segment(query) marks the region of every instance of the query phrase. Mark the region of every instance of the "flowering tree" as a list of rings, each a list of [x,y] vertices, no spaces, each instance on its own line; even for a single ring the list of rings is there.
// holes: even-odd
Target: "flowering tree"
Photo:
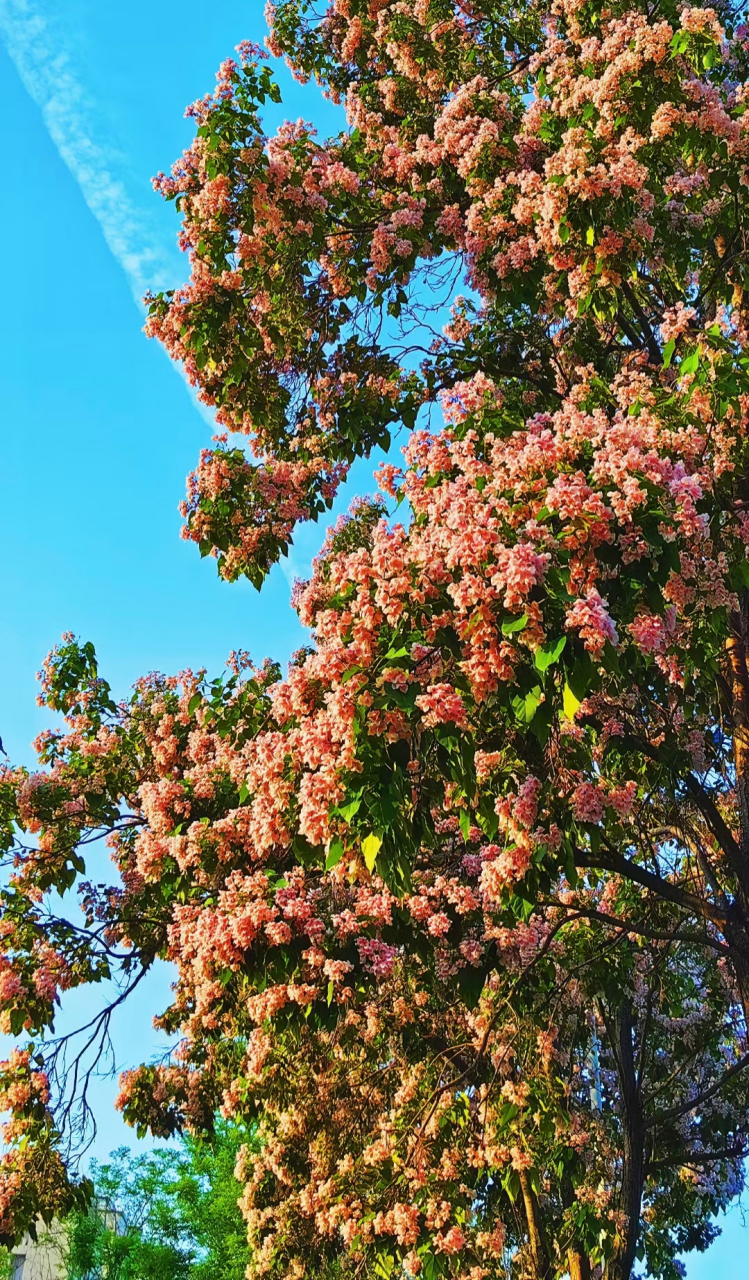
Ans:
[[[126,1117],[158,1134],[210,1127],[217,1104],[236,1117],[262,1113],[263,1156],[240,1169],[257,1273],[298,1276],[312,1253],[322,1266],[441,1276],[587,1276],[591,1265],[625,1280],[643,1249],[653,1274],[676,1276],[675,1250],[709,1242],[709,1215],[737,1191],[744,1148],[749,984],[749,518],[745,452],[749,393],[745,272],[748,34],[731,10],[558,1],[516,8],[489,0],[337,0],[321,17],[303,0],[270,7],[270,49],[346,106],[349,129],[324,143],[302,122],[264,138],[259,108],[278,93],[255,45],[221,67],[216,92],[192,107],[198,137],[159,189],[178,204],[193,274],[183,290],[151,299],[148,327],[183,365],[223,429],[189,481],[185,532],[230,580],[244,574],[259,586],[298,524],[329,507],[352,462],[408,430],[403,467],[380,466],[380,490],[401,509],[393,524],[382,499],[361,502],[336,526],[294,604],[315,643],[293,659],[287,679],[236,654],[227,680],[147,678],[121,707],[98,675],[93,649],[66,639],[45,666],[43,698],[68,724],[40,740],[41,772],[6,771],[1,792],[14,873],[3,899],[2,1006],[8,1029],[47,1032],[58,989],[123,972],[129,991],[158,956],[178,965],[175,999],[160,1024],[184,1037],[173,1061],[128,1074],[120,1098]],[[22,1223],[28,1154],[54,1130],[47,1089],[29,1057],[6,1068],[18,1150],[6,1157],[5,1233]],[[57,1116],[72,1113],[77,1050],[53,1041],[50,1069]],[[86,881],[85,845],[106,833],[123,883],[105,888]],[[57,913],[54,894],[81,885],[84,924]],[[428,333],[459,286],[445,334]],[[92,1034],[106,1037],[108,1009]]]
[[[289,791],[288,765],[302,734],[320,731],[282,709],[290,688],[273,668],[248,669],[239,655],[229,681],[148,678],[120,708],[97,673],[93,652],[70,639],[49,658],[44,674],[45,702],[66,714],[67,727],[39,743],[46,771],[7,779],[16,823],[38,835],[33,849],[16,842],[14,884],[5,897],[4,1015],[7,1028],[46,1032],[58,990],[122,973],[124,999],[160,954],[178,966],[175,1000],[158,1024],[184,1034],[173,1060],[125,1074],[119,1103],[129,1121],[162,1137],[183,1129],[210,1131],[215,1112],[261,1120],[262,1154],[238,1164],[257,1273],[296,1274],[311,1255],[333,1269],[342,1254],[388,1275],[400,1260],[411,1273],[492,1275],[506,1264],[519,1276],[587,1275],[591,1258],[611,1276],[628,1275],[638,1245],[646,1249],[651,1273],[676,1277],[675,1252],[710,1242],[709,1217],[740,1189],[749,1081],[742,1075],[745,1022],[720,937],[691,928],[668,901],[648,904],[620,877],[556,878],[535,908],[521,884],[493,885],[486,872],[501,856],[479,829],[434,806],[435,835],[390,889],[377,840],[345,848],[341,833],[322,848],[278,828],[272,797]],[[82,1038],[51,1040],[37,1098],[27,1089],[19,1055],[7,1065],[6,1105],[15,1112],[6,1136],[23,1141],[7,1159],[4,1231],[13,1234],[40,1200],[26,1164],[46,1160],[51,1082],[58,1121],[75,1116],[87,1045],[107,1035],[110,1005]],[[84,924],[52,912],[49,890],[74,882],[82,849],[105,831],[122,875],[121,887],[80,885]],[[281,774],[272,771],[268,748],[285,743]],[[336,813],[333,822],[343,834],[356,814]],[[330,539],[357,537],[353,519]],[[368,532],[360,509],[358,536]]]

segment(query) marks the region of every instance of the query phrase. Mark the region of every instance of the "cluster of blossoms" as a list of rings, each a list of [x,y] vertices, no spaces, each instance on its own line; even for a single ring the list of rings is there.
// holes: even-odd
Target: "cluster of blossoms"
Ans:
[[[712,10],[671,7],[652,19],[639,8],[606,11],[580,3],[507,10],[503,20],[514,36],[497,45],[497,3],[459,4],[347,0],[313,23],[298,3],[271,5],[269,49],[286,55],[297,75],[314,76],[346,107],[350,130],[322,144],[304,121],[285,125],[269,140],[262,131],[259,106],[279,93],[255,46],[240,46],[241,61],[223,64],[216,93],[192,108],[200,126],[196,141],[157,187],[181,208],[182,242],[192,261],[192,280],[179,292],[153,299],[148,331],[164,341],[227,429],[249,434],[261,468],[256,482],[235,453],[220,461],[222,500],[216,507],[215,464],[196,473],[189,505],[188,535],[219,554],[222,573],[260,578],[288,544],[293,523],[329,504],[352,459],[387,441],[392,423],[412,424],[420,403],[440,398],[448,421],[458,423],[490,397],[496,405],[547,404],[570,379],[570,355],[585,363],[597,342],[616,366],[629,345],[660,365],[660,348],[698,329],[699,261],[722,260],[742,232],[732,195],[748,158],[743,85],[747,43]],[[453,258],[481,298],[496,341],[476,356],[470,379],[464,360],[430,358],[417,376],[372,316],[417,311],[425,277]],[[740,274],[729,255],[720,282],[710,279],[738,337],[745,332]],[[462,345],[471,332],[464,321],[450,327],[452,339]],[[531,315],[520,336],[514,309],[520,302]]]
[[[9,1030],[44,1036],[60,990],[168,960],[176,971],[174,999],[157,1024],[181,1038],[170,1063],[128,1071],[118,1101],[127,1119],[158,1134],[210,1128],[214,1114],[260,1120],[261,1150],[238,1167],[257,1276],[298,1278],[311,1255],[325,1268],[481,1280],[505,1267],[516,1280],[629,1280],[639,1247],[653,1275],[672,1280],[677,1250],[709,1241],[711,1216],[737,1193],[746,1138],[746,1031],[749,1006],[749,495],[746,490],[749,332],[744,300],[747,40],[725,14],[664,3],[654,11],[565,0],[517,9],[488,0],[335,0],[319,22],[299,0],[271,6],[269,48],[346,105],[350,130],[322,144],[302,121],[265,138],[258,107],[278,93],[255,45],[221,67],[216,92],[193,106],[199,136],[158,188],[178,204],[193,276],[180,292],[152,299],[148,328],[182,364],[223,429],[189,481],[185,531],[228,577],[260,582],[301,521],[329,507],[354,458],[388,447],[393,424],[410,429],[402,468],[386,461],[377,473],[382,493],[400,505],[396,524],[381,499],[360,501],[330,529],[309,581],[297,584],[292,603],[314,642],[281,673],[236,655],[227,679],[149,677],[119,706],[98,674],[93,650],[66,637],[43,671],[43,701],[67,723],[39,739],[40,772],[6,769],[0,777],[2,829],[15,860],[0,919],[0,1014]],[[430,316],[423,289],[458,270],[473,288],[415,372],[399,342]],[[48,1142],[49,1109],[21,1060],[6,1067],[19,1154]],[[111,888],[82,883],[85,844],[105,834],[120,877]],[[85,926],[45,914],[49,897],[79,883]],[[17,1155],[6,1172],[7,1201],[27,1192]],[[416,416],[428,404],[443,421],[427,430]],[[254,462],[227,434],[249,436]],[[27,1107],[38,1129],[25,1141]]]
[[[59,1138],[49,1106],[50,1092],[48,1078],[41,1068],[41,1059],[33,1056],[30,1051],[15,1048],[7,1060],[0,1064],[0,1110],[12,1117],[1,1126],[0,1134],[5,1148],[0,1159],[0,1239],[7,1245],[17,1241],[40,1216],[48,1224],[56,1214],[62,1216],[87,1201],[91,1189],[87,1181],[71,1185],[65,1164],[57,1147]]]

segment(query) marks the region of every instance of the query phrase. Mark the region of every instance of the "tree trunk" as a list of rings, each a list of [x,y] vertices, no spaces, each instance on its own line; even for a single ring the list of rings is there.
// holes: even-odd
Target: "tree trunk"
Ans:
[[[590,1264],[587,1253],[582,1250],[577,1242],[573,1239],[567,1246],[567,1261],[570,1280],[590,1280]],[[562,1182],[561,1192],[562,1202],[565,1211],[570,1210],[575,1203],[575,1194],[570,1174],[566,1172]]]
[[[550,1265],[539,1221],[538,1206],[535,1194],[531,1186],[527,1171],[523,1168],[519,1175],[527,1223],[530,1252],[535,1274],[538,1280],[547,1280],[551,1275]]]
[[[749,595],[744,591],[741,599],[740,608],[730,615],[730,635],[725,647],[729,661],[732,701],[733,745],[736,774],[736,791],[740,833],[739,842],[745,856],[749,855],[749,672],[747,668],[747,642],[749,638]]]
[[[749,594],[745,590],[741,595],[739,609],[730,615],[730,635],[726,644],[731,692],[731,712],[739,835],[738,841],[745,865],[738,869],[733,915],[725,930],[726,939],[734,950],[733,965],[744,1010],[749,1015],[749,890],[749,607]]]
[[[590,1266],[587,1256],[573,1248],[568,1249],[568,1267],[570,1280],[590,1280]]]
[[[619,1245],[606,1270],[606,1280],[629,1280],[634,1262],[639,1233],[642,1194],[645,1180],[645,1129],[640,1088],[635,1069],[632,1010],[631,1001],[627,998],[623,1003],[616,1020],[617,1062],[624,1112],[623,1170],[620,1203],[626,1223]]]

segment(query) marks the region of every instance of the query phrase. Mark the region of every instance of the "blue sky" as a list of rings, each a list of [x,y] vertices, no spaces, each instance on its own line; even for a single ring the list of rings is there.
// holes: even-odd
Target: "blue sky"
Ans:
[[[260,598],[246,583],[226,586],[179,536],[178,500],[210,428],[167,356],[141,333],[143,312],[137,301],[147,286],[180,283],[185,267],[176,249],[176,214],[150,191],[150,175],[170,165],[192,136],[183,107],[211,87],[216,68],[242,38],[263,38],[261,0],[224,0],[207,10],[195,0],[130,0],[126,6],[91,0],[0,0],[0,78],[4,104],[3,189],[0,220],[5,305],[0,310],[0,400],[6,462],[0,476],[0,527],[2,537],[0,639],[0,732],[13,762],[33,763],[30,741],[47,721],[35,704],[35,674],[44,655],[65,629],[95,642],[103,673],[121,695],[144,670],[219,667],[234,647],[284,660],[305,638],[288,606],[290,580],[305,569],[323,534],[314,526],[298,539],[292,563],[275,569]],[[135,1063],[158,1047],[149,1012],[166,1001],[167,977],[155,976],[148,997],[123,1013],[114,1031],[119,1065]],[[689,1263],[689,1280],[747,1273],[740,1261],[749,1239],[734,1211],[722,1239],[705,1258]],[[270,126],[285,116],[314,119],[322,133],[335,128],[340,117],[312,88],[302,89],[279,67],[285,103],[268,114]],[[102,1080],[95,1091],[100,1129],[95,1150],[101,1156],[120,1142],[136,1143],[111,1110],[115,1084]]]
[[[6,454],[0,484],[3,610],[0,619],[0,733],[13,762],[33,764],[32,739],[48,720],[35,704],[37,671],[45,654],[65,629],[96,643],[103,673],[121,695],[145,671],[205,666],[217,671],[234,647],[284,660],[305,637],[289,607],[289,584],[296,572],[304,572],[324,532],[313,525],[300,539],[292,563],[275,570],[261,597],[245,582],[228,587],[179,535],[185,479],[212,430],[175,367],[142,332],[143,310],[138,301],[146,287],[179,284],[186,266],[176,248],[177,214],[151,191],[150,176],[173,161],[193,135],[183,108],[213,85],[216,67],[244,36],[262,36],[262,19],[225,0],[207,26],[199,5],[131,0],[125,11],[90,0],[0,0],[0,75],[5,105],[4,191],[0,220],[6,305],[0,317],[0,394]],[[116,1031],[119,1066],[150,1057],[159,1042],[149,1023],[151,1012],[167,1003],[168,980],[164,972],[154,979],[148,999],[122,1011]],[[280,67],[286,101],[269,122],[314,113],[322,129],[334,128],[337,114],[314,90],[305,91]],[[111,1110],[115,1084],[102,1081],[97,1090],[100,1130],[98,1155],[133,1137]],[[91,999],[80,993],[68,1007],[68,1024]]]

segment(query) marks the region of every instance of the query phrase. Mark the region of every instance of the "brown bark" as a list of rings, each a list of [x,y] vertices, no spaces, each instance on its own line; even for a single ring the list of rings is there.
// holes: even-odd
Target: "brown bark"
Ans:
[[[540,1225],[537,1200],[529,1179],[527,1170],[523,1169],[519,1175],[526,1217],[530,1252],[535,1274],[538,1280],[547,1280],[551,1275],[550,1264]]]
[[[635,1067],[632,1009],[631,1001],[627,998],[623,1002],[616,1019],[616,1058],[624,1115],[622,1181],[620,1202],[626,1225],[618,1247],[606,1270],[606,1280],[630,1280],[639,1234],[642,1195],[645,1181],[646,1159],[645,1145],[646,1135],[640,1086]]]
[[[744,592],[740,609],[731,615],[730,632],[726,647],[730,670],[732,701],[733,745],[736,774],[736,787],[740,834],[740,845],[745,858],[749,852],[749,675],[747,668],[747,596]]]
[[[590,1280],[590,1265],[587,1256],[579,1252],[573,1248],[568,1249],[568,1267],[570,1280]]]
[[[567,1263],[570,1280],[590,1280],[591,1270],[588,1256],[574,1239],[567,1246]],[[574,1188],[570,1175],[566,1174],[562,1182],[561,1193],[563,1206],[566,1211],[572,1208],[576,1201]]]
[[[731,615],[729,637],[726,643],[731,693],[731,712],[736,788],[741,864],[737,870],[737,885],[732,918],[723,932],[734,950],[733,966],[745,1012],[749,1012],[749,962],[747,958],[747,938],[749,934],[749,637],[749,593],[743,591],[739,609]]]

